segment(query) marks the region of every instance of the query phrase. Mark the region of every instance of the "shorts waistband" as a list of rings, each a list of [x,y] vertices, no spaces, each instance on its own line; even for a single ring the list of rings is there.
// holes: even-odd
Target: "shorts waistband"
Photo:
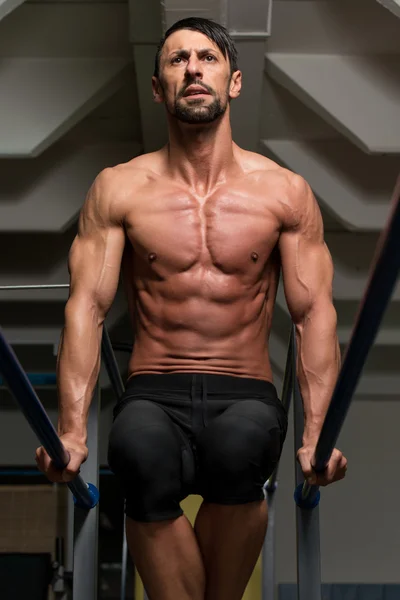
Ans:
[[[206,383],[206,388],[208,393],[234,392],[239,393],[268,394],[278,398],[277,391],[274,385],[268,381],[254,378],[231,376],[233,375],[214,374],[199,372],[189,372],[185,373],[164,373],[144,374],[134,375],[130,377],[126,384],[126,392],[130,391],[135,388],[154,390],[160,390],[165,389],[174,390],[190,391],[195,378]]]

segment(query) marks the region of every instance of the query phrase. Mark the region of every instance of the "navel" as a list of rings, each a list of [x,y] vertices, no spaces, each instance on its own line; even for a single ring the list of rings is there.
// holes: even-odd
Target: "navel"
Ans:
[[[258,253],[254,252],[252,252],[251,256],[251,260],[252,258],[253,262],[257,262],[257,261],[259,257]]]
[[[152,262],[157,259],[157,254],[155,253],[150,253],[148,256],[149,263],[150,262]]]

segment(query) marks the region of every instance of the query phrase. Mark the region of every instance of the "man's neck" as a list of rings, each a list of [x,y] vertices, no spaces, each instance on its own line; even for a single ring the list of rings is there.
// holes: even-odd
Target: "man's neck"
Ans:
[[[176,121],[169,123],[169,142],[167,146],[168,159],[168,169],[175,180],[181,180],[195,193],[201,196],[205,196],[211,193],[216,186],[225,182],[232,171],[236,171],[238,166],[234,153],[234,146],[229,119],[223,119],[219,122],[200,126],[184,124]]]

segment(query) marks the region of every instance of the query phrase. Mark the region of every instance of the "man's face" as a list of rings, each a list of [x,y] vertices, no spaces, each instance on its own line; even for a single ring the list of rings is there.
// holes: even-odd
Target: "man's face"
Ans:
[[[237,70],[231,77],[229,61],[225,58],[217,46],[207,37],[199,32],[190,30],[178,30],[168,37],[163,48],[160,59],[160,79],[153,78],[153,89],[156,101],[165,102],[168,112],[182,122],[193,124],[211,123],[224,114],[228,105],[229,99],[239,96],[241,83],[241,73]]]

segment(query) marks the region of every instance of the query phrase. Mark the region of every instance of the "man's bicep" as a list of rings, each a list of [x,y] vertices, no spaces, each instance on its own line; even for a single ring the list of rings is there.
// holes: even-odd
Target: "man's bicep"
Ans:
[[[79,218],[78,233],[71,247],[68,264],[70,275],[70,298],[94,305],[100,312],[105,314],[112,304],[118,285],[121,264],[125,243],[125,234],[122,224],[117,222],[111,212],[111,203],[104,188],[97,179],[89,192]]]
[[[325,243],[317,242],[311,242],[302,238],[301,234],[295,234],[283,233],[280,239],[280,250],[283,280],[285,295],[290,313],[294,322],[299,322],[318,302],[331,301],[332,293],[333,266],[330,253]]]
[[[321,214],[317,203],[308,185],[304,184],[302,191],[303,196],[298,197],[297,221],[284,228],[280,236],[279,242],[284,288],[286,299],[294,323],[300,323],[313,307],[332,302],[333,262],[328,248],[324,240],[323,224]]]

